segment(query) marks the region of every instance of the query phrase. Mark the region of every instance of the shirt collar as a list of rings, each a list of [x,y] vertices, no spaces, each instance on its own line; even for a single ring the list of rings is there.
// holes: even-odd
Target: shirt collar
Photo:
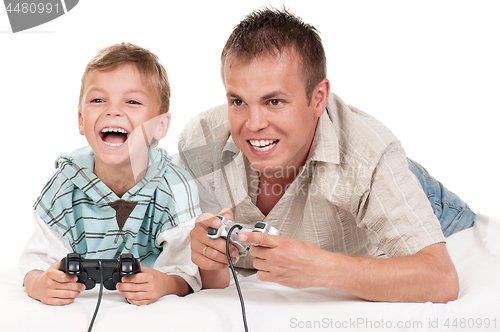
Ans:
[[[222,150],[222,154],[229,153],[232,155],[240,153],[241,151],[237,145],[235,144],[231,134],[230,134],[228,139],[225,144]]]
[[[317,161],[336,164],[339,164],[340,160],[338,132],[338,126],[335,125],[331,117],[331,112],[328,103],[324,112],[320,117],[318,121],[315,133],[306,163],[310,161]]]

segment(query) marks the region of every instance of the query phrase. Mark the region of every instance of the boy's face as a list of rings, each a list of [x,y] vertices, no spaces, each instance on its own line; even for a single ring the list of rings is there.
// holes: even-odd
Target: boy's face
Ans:
[[[85,135],[94,152],[95,157],[96,169],[100,167],[130,165],[132,159],[143,155],[148,149],[152,138],[160,139],[164,137],[168,129],[170,114],[166,113],[160,115],[157,97],[152,84],[148,87],[134,64],[127,64],[110,71],[92,70],[84,81],[84,91],[79,114],[79,124],[80,134]]]
[[[315,100],[318,94],[316,89],[311,102],[307,99],[304,81],[297,53],[291,51],[283,52],[282,56],[264,55],[248,62],[226,61],[224,71],[224,78],[227,94],[230,131],[234,141],[256,169],[269,175],[284,169],[294,168],[298,170],[305,162],[314,136],[317,120],[324,110],[326,99],[318,104]],[[327,91],[322,92],[327,97],[329,85]]]

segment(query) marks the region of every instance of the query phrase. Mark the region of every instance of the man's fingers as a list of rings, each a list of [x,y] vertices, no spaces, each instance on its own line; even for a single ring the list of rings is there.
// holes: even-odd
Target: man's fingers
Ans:
[[[232,221],[234,220],[234,216],[232,210],[228,208],[223,208],[219,213],[219,215],[224,217]]]
[[[222,225],[222,223],[219,218],[209,213],[204,213],[196,218],[196,223],[204,226],[205,230],[209,227],[218,228]]]
[[[206,213],[197,217],[195,226],[190,235],[191,239],[191,255],[192,261],[202,269],[211,270],[222,269],[227,267],[228,263],[226,252],[226,239],[221,237],[213,239],[208,237],[207,232],[208,227],[218,228],[222,226],[221,220],[212,214]],[[231,220],[233,219],[233,215],[231,209],[222,209],[219,214]],[[239,251],[230,243],[229,250],[230,256],[233,257],[233,262],[235,261]]]
[[[211,239],[207,237],[207,241],[197,243],[192,245],[193,252],[197,253],[201,256],[206,259],[215,261],[224,264],[228,264],[226,252],[226,243],[225,239],[221,238],[217,239]],[[230,255],[235,258],[238,254],[238,250],[230,243]]]
[[[225,257],[226,253],[226,239],[221,237],[213,239],[208,237],[207,232],[205,227],[198,225],[191,231],[191,245],[192,253],[197,253],[203,256],[222,262],[221,259],[216,258],[219,256]],[[235,257],[238,253],[237,249],[230,243],[230,254]],[[215,251],[219,252],[222,255],[217,255]],[[219,218],[213,217],[215,219],[220,222]],[[206,222],[203,219],[202,223]],[[227,259],[225,261],[227,264]]]
[[[265,247],[272,248],[278,247],[282,238],[281,236],[272,235],[259,232],[246,232],[239,235],[239,241],[246,242]]]

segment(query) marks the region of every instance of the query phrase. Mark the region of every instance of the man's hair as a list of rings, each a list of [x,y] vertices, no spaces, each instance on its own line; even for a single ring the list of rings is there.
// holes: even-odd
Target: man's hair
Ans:
[[[278,51],[280,55],[286,51],[295,50],[299,56],[301,62],[307,98],[310,100],[315,87],[322,79],[326,78],[326,58],[321,39],[315,27],[305,23],[299,18],[290,13],[287,9],[280,10],[273,8],[264,8],[251,13],[235,27],[224,48],[221,55],[221,74],[224,82],[224,65],[231,55],[231,61],[237,60],[249,61],[267,53],[273,55]]]
[[[167,113],[169,109],[170,87],[166,71],[160,62],[158,57],[150,51],[136,45],[128,43],[117,44],[101,49],[89,63],[86,68],[82,77],[79,104],[80,111],[84,90],[84,83],[90,72],[94,70],[111,71],[123,65],[130,64],[134,64],[148,87],[153,85],[156,93],[160,113]]]

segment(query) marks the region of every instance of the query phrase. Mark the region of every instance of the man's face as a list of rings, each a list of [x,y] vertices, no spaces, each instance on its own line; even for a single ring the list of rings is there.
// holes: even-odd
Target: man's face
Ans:
[[[296,172],[305,162],[313,139],[317,122],[324,109],[324,105],[318,108],[313,92],[313,103],[307,99],[304,81],[298,56],[293,51],[283,52],[281,56],[264,55],[247,62],[232,61],[227,58],[224,69],[224,79],[227,95],[229,124],[232,137],[234,141],[256,169],[268,175],[285,170]]]
[[[159,115],[158,101],[154,89],[145,85],[141,75],[133,64],[127,64],[110,71],[103,71],[95,70],[89,73],[84,83],[84,91],[79,119],[80,133],[86,137],[94,152],[96,167],[103,166],[115,166],[130,165],[131,159],[145,152],[152,137],[157,135],[158,124],[163,116],[169,118],[168,114]]]

